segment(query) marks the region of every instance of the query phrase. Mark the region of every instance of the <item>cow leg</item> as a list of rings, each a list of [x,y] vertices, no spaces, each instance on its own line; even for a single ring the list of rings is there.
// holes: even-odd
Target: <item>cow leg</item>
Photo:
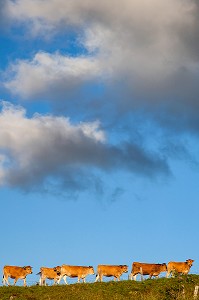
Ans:
[[[170,271],[167,271],[167,273],[166,277],[168,278],[170,274]]]
[[[61,274],[59,278],[57,281],[58,285],[59,284],[62,278]]]
[[[144,280],[142,267],[140,267],[141,282],[142,281]]]
[[[128,277],[129,280],[132,280],[132,276],[133,276],[131,272]]]
[[[40,278],[39,285],[41,286],[45,285],[45,278],[41,276]]]
[[[174,278],[175,276],[176,273],[177,275],[176,271],[172,271],[171,273],[171,277]]]
[[[3,277],[3,284],[6,285],[6,282],[9,287],[10,285],[8,280],[8,276],[7,278],[4,274]]]
[[[53,286],[56,285],[56,279],[54,279]]]
[[[14,280],[14,284],[15,286],[18,279],[15,278]]]
[[[24,287],[26,287],[26,276],[24,279]]]
[[[41,280],[41,286],[46,286],[46,277],[42,277]]]
[[[67,284],[68,284],[66,280],[66,277],[68,276],[64,275],[63,278],[63,279],[66,285]]]
[[[56,278],[54,278],[54,282],[53,285],[57,285],[58,281],[58,279]]]
[[[99,278],[99,274],[97,274],[96,277],[95,282],[97,282]]]
[[[85,282],[86,284],[86,280],[85,277],[82,278],[84,284]]]
[[[134,274],[133,277],[134,281],[136,281],[137,275],[138,274]]]
[[[100,282],[103,282],[103,275],[100,275]]]

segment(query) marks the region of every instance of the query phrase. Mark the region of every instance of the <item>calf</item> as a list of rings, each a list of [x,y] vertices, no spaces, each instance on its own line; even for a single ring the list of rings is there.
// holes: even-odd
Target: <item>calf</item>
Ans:
[[[110,277],[114,276],[114,281],[116,280],[120,281],[120,277],[123,273],[127,273],[128,271],[128,266],[126,265],[98,265],[96,278],[95,282],[97,282],[99,279],[102,283],[103,277],[103,276]]]
[[[57,284],[61,274],[61,267],[59,266],[52,268],[45,267],[41,267],[40,270],[40,272],[36,275],[40,275],[40,278],[39,285],[44,286],[42,285],[46,285],[46,279],[53,280],[54,280],[54,284]]]
[[[189,273],[190,269],[191,268],[194,261],[195,260],[189,259],[188,259],[184,262],[169,262],[167,268],[168,269],[167,272],[167,276],[168,278],[170,274],[173,275],[174,275],[175,272],[179,274],[185,274],[185,275]]]
[[[10,277],[10,278],[14,279],[14,285],[16,285],[16,283],[18,280],[19,279],[23,279],[24,283],[24,286],[26,286],[26,277],[28,274],[32,274],[32,267],[28,266],[21,267],[17,266],[4,266],[3,271],[3,285],[7,285],[6,284],[9,286],[8,278]]]

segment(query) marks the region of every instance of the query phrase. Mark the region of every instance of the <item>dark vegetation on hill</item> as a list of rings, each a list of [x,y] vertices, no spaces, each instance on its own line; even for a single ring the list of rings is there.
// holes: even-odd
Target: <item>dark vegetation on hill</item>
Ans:
[[[173,300],[171,299],[180,300],[193,300],[194,287],[199,284],[199,275],[189,275],[187,276],[183,276],[179,278],[172,278],[148,279],[141,282],[129,281],[114,282],[112,281],[100,283],[72,284],[68,285],[50,286],[43,287],[37,286],[25,287],[0,287],[0,300],[63,300],[67,299],[76,300],[120,300],[124,299],[143,300]],[[199,296],[194,299],[199,299]]]

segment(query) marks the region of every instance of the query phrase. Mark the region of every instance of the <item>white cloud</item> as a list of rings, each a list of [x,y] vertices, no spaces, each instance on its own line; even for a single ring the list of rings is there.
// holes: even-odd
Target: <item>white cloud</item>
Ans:
[[[29,61],[28,60],[24,61],[22,60],[13,65],[11,65],[7,74],[7,77],[10,77],[5,84],[5,85],[12,93],[17,94],[25,98],[28,97],[32,97],[52,89],[57,86],[57,88],[65,87],[67,89],[73,88],[82,84],[101,75],[100,72],[101,72],[100,68],[99,63],[95,58],[89,57],[69,57],[61,55],[57,53],[53,54],[43,52],[39,52],[34,56],[33,60]]]

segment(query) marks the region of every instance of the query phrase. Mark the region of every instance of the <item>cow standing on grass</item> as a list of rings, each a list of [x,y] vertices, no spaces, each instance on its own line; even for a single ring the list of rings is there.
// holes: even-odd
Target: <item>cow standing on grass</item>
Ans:
[[[169,262],[167,266],[167,279],[171,273],[172,277],[174,274],[174,273],[183,274],[185,275],[189,273],[190,269],[191,268],[194,261],[195,260],[189,259],[188,259],[184,262]]]
[[[60,279],[61,271],[61,267],[59,266],[52,268],[44,267],[42,267],[40,268],[40,272],[36,274],[39,275],[40,275],[40,279],[39,284],[41,286],[46,286],[46,279],[53,280],[54,280],[54,285],[57,284],[59,279]]]
[[[16,283],[18,280],[19,279],[23,279],[24,281],[24,286],[26,286],[26,276],[30,274],[32,274],[32,267],[30,266],[18,267],[20,266],[4,266],[3,271],[3,278],[2,282],[4,286],[5,285],[7,284],[9,286],[8,278],[10,277],[10,278],[14,279],[14,285],[16,285]]]
[[[128,271],[128,266],[126,265],[98,265],[96,278],[95,282],[97,282],[99,279],[102,283],[103,277],[103,276],[110,277],[114,277],[114,281],[116,280],[120,281],[120,278],[123,273],[127,273]]]
[[[78,283],[79,283],[81,278],[84,283],[87,281],[85,279],[87,275],[94,275],[94,268],[91,266],[75,266],[67,265],[63,264],[61,267],[61,274],[59,279],[58,282],[59,283],[62,278],[63,277],[65,284],[68,284],[66,280],[66,277],[75,278],[77,277],[78,279]]]
[[[133,262],[132,266],[132,270],[130,276],[129,274],[129,278],[131,281],[133,276],[134,280],[136,280],[137,273],[141,275],[141,280],[143,280],[143,275],[149,275],[150,278],[154,277],[158,277],[161,272],[165,272],[167,271],[167,267],[166,263],[159,264],[147,263]]]

